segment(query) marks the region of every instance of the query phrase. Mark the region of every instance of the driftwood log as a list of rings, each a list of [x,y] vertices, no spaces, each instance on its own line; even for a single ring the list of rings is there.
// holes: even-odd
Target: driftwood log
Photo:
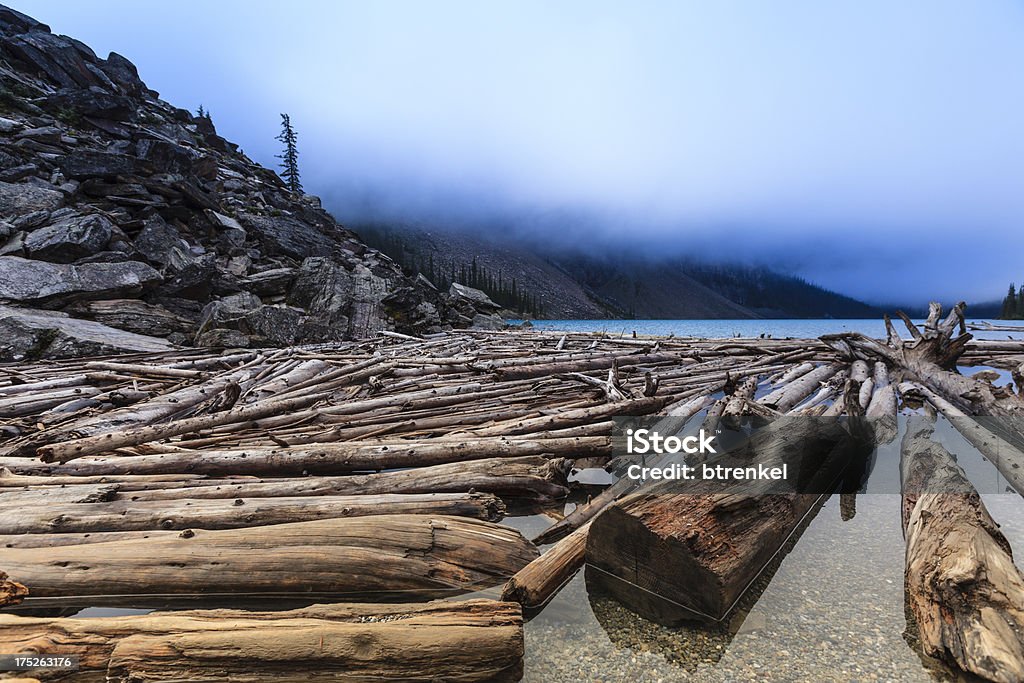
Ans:
[[[0,505],[0,534],[44,534],[52,532],[79,533],[149,530],[228,529],[372,515],[416,514],[461,516],[499,522],[505,515],[505,505],[493,494],[471,493],[428,493],[343,496],[244,498],[204,500],[188,499],[149,501],[128,500],[111,502],[53,503],[38,506]]]
[[[515,530],[483,521],[459,517],[416,515],[382,515],[220,531],[186,531],[176,535],[79,545],[4,550],[2,562],[11,579],[26,586],[31,597],[144,594],[243,593],[290,594],[312,592],[352,596],[397,594],[409,600],[469,591],[501,583],[538,556],[538,551]]]
[[[80,658],[81,671],[47,679],[90,683],[94,681],[281,681],[292,682],[345,680],[495,682],[516,681],[521,678],[523,649],[522,618],[518,604],[479,600],[397,605],[375,604],[331,604],[279,612],[251,612],[236,610],[179,611],[105,618],[51,619],[0,615],[0,626],[5,652],[74,655]]]
[[[542,454],[581,456],[605,453],[609,448],[609,439],[605,437],[557,438],[541,439],[493,437],[480,439],[437,439],[429,443],[346,442],[311,446],[204,451],[178,450],[155,454],[131,456],[83,456],[60,465],[4,463],[15,472],[65,474],[80,476],[119,475],[200,474],[212,476],[261,475],[295,476],[305,474],[330,475],[442,464],[502,456],[513,457]]]
[[[888,332],[887,344],[858,333],[849,333],[822,336],[821,340],[850,360],[859,359],[873,361],[880,360],[901,371],[905,378],[917,381],[971,414],[1003,417],[1018,426],[1024,423],[1024,399],[1013,392],[955,372],[955,368],[967,349],[972,336],[966,332],[964,325],[964,303],[957,304],[943,320],[940,304],[932,303],[927,321],[920,330],[904,313],[900,315],[912,336],[911,342],[902,340],[887,315],[885,319]],[[959,327],[961,334],[953,336]]]
[[[1024,680],[1024,577],[1014,564],[1009,545],[954,457],[943,447],[931,439],[933,425],[923,418],[910,421],[902,445],[903,513],[907,545],[906,558],[906,588],[908,604],[916,622],[920,642],[925,654],[951,661],[967,671],[992,681],[1008,683]]]
[[[543,606],[584,564],[586,541],[591,523],[587,523],[564,538],[509,579],[503,588],[501,599],[519,603],[525,608],[535,609]]]

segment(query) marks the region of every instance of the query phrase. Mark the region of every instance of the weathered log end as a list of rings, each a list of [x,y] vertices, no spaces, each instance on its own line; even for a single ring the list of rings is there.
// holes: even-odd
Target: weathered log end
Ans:
[[[602,588],[632,610],[653,621],[671,626],[690,621],[718,621],[723,619],[818,497],[810,494],[790,495],[731,496],[727,494],[677,495],[637,493],[607,510],[593,522],[586,550],[587,563],[598,571]]]
[[[18,604],[23,601],[29,592],[27,587],[10,579],[6,573],[0,571],[0,607]]]
[[[681,496],[671,502],[664,501],[664,497],[638,493],[607,509],[593,522],[586,548],[586,561],[595,571],[595,578],[603,590],[633,611],[657,623],[672,625],[687,622],[719,619],[731,603],[719,574],[709,567],[696,547],[713,541],[715,531],[711,527],[686,529],[682,534],[677,533],[680,507],[711,502],[709,498]]]
[[[516,602],[529,609],[537,609],[546,604],[565,583],[569,581],[584,563],[586,541],[590,526],[588,522],[515,574],[504,586],[501,596],[501,600]]]

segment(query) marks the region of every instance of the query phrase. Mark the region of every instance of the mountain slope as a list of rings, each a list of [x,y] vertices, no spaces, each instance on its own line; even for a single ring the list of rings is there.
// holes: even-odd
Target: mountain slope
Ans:
[[[321,208],[318,198],[291,194],[276,173],[257,165],[216,132],[212,119],[167,104],[141,80],[133,64],[115,52],[103,59],[79,41],[51,33],[48,26],[0,5],[0,239],[0,334],[17,344],[0,344],[0,358],[147,349],[154,344],[136,337],[162,337],[176,344],[275,345],[369,336],[379,330],[432,331],[465,318],[454,313],[444,295],[406,277],[389,257],[369,247]],[[71,325],[73,318],[89,318],[95,325]],[[74,349],[75,335],[92,335]],[[18,314],[22,308],[46,312]]]
[[[724,264],[714,265],[691,260],[660,260],[632,258],[626,255],[600,256],[552,251],[547,247],[512,241],[495,234],[477,234],[464,231],[432,230],[406,225],[376,223],[356,227],[370,243],[398,260],[409,273],[434,271],[440,277],[459,272],[460,266],[474,263],[506,278],[515,278],[518,286],[541,299],[544,318],[554,319],[619,318],[628,317],[658,319],[841,318],[876,317],[879,310],[854,299],[824,289],[802,279],[773,272],[766,268]]]
[[[621,317],[626,313],[607,302],[602,302],[562,269],[521,245],[510,244],[478,235],[440,230],[430,230],[407,225],[379,224],[355,224],[354,229],[372,245],[383,250],[410,270],[419,270],[423,263],[433,262],[437,271],[458,273],[463,266],[468,267],[474,262],[507,281],[515,280],[517,288],[536,296],[544,304],[544,317],[552,319],[577,319]]]

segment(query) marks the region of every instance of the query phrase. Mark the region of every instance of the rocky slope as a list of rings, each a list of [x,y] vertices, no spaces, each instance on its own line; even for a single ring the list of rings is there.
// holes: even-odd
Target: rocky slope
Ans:
[[[482,325],[496,322],[458,293],[438,293],[427,281],[407,278],[389,257],[369,247],[321,208],[317,197],[291,195],[276,173],[257,165],[216,132],[212,121],[166,103],[143,83],[131,61],[113,52],[104,60],[76,39],[51,33],[47,26],[0,5],[0,360],[156,349],[178,345],[269,346],[363,337],[382,329],[419,333],[470,324],[479,313]]]

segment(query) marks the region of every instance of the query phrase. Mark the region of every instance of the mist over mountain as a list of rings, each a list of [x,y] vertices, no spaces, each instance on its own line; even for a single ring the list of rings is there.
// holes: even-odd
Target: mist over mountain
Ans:
[[[695,319],[798,318],[875,318],[882,312],[878,308],[822,288],[797,277],[778,273],[764,267],[689,258],[642,256],[621,250],[616,254],[582,245],[525,237],[512,231],[433,229],[401,223],[371,222],[352,226],[371,245],[385,252],[400,264],[409,276],[421,274],[443,290],[454,280],[481,288],[499,302],[514,289],[516,295],[506,306],[525,317],[584,319],[599,318]]]
[[[69,3],[20,0],[17,7],[105,52],[131,54],[147,84],[183,108],[207,107],[221,133],[267,167],[276,167],[278,114],[288,112],[296,127],[304,183],[344,224],[380,221],[474,228],[478,235],[510,233],[590,253],[737,262],[785,273],[870,303],[996,299],[1019,274],[1018,255],[1024,247],[1024,135],[1024,91],[1017,86],[1024,53],[1022,4],[994,3],[781,0],[777,3],[548,3],[532,0],[495,6],[456,0],[400,5],[345,1],[292,3],[182,0],[173,12],[160,5],[122,0]]]

